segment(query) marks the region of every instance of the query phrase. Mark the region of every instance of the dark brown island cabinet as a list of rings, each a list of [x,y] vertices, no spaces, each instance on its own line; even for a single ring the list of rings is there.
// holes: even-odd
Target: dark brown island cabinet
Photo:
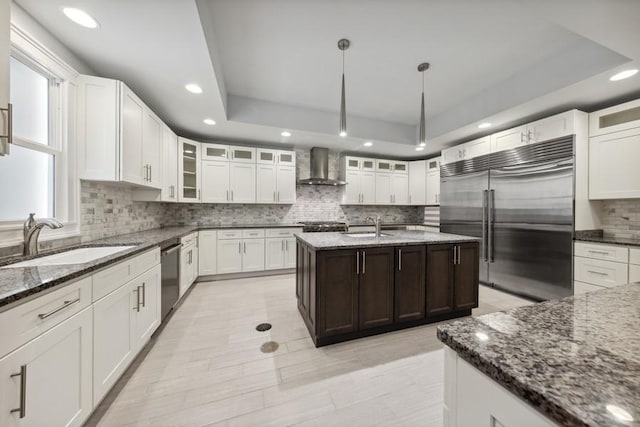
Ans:
[[[453,318],[470,315],[472,308],[478,307],[479,261],[479,242],[447,244],[427,244],[392,247],[367,247],[352,249],[317,250],[298,240],[297,253],[296,292],[298,307],[316,347],[361,337]]]

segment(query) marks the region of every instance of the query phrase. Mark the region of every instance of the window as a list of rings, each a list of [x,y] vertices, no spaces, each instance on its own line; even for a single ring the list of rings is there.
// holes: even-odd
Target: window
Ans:
[[[59,86],[54,77],[50,75],[33,63],[23,58],[12,56],[10,60],[10,96],[14,111],[14,123],[13,128],[14,144],[11,148],[10,155],[0,158],[0,182],[12,184],[2,187],[2,198],[3,202],[0,206],[0,221],[16,221],[23,220],[32,212],[36,213],[36,217],[51,217],[56,215],[56,196],[55,186],[57,158],[61,153],[56,123],[58,119],[59,104],[57,105]]]

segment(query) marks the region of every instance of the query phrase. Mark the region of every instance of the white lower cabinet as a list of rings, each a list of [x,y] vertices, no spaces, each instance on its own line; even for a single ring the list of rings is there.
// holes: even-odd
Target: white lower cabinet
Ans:
[[[244,239],[242,243],[243,248],[242,259],[242,272],[248,272],[263,271],[265,268],[265,238],[257,238],[255,239]]]
[[[7,427],[44,426],[80,426],[93,410],[92,391],[92,309],[88,308],[61,323],[4,357],[0,361],[0,425]]]
[[[281,238],[267,238],[265,245],[265,270],[269,270],[278,269],[284,268],[285,260],[285,240]]]
[[[217,246],[217,260],[218,274],[225,274],[241,272],[242,270],[242,239],[218,239]]]
[[[180,272],[179,294],[180,298],[184,295],[194,282],[198,274],[198,253],[195,241],[187,246],[183,246],[181,253]]]
[[[161,318],[161,266],[158,265],[144,274],[134,281],[135,290],[134,291],[136,300],[134,305],[136,314],[135,323],[135,333],[134,337],[136,345],[135,354],[143,347],[160,324]]]
[[[201,276],[212,275],[217,274],[217,230],[201,230],[198,235],[198,275]]]
[[[289,238],[285,239],[285,261],[284,268],[296,268],[297,259],[296,257],[297,253],[296,252],[296,240],[294,236]]]

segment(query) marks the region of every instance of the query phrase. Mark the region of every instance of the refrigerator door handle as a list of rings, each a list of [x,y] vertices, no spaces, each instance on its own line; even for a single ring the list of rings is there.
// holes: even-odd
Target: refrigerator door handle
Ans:
[[[488,190],[483,190],[482,205],[482,256],[484,261],[486,262],[488,261],[487,246],[488,248],[487,237],[487,222],[488,216],[487,218],[488,212],[487,208],[488,196]]]
[[[487,228],[488,234],[488,244],[489,262],[494,262],[493,238],[494,230],[495,202],[495,190],[491,189],[493,190],[489,190],[488,209],[488,224]]]

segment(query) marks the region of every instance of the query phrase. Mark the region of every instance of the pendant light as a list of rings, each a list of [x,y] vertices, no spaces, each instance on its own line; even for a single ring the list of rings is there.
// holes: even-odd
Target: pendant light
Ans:
[[[345,88],[344,65],[344,52],[348,49],[350,45],[350,41],[347,39],[340,39],[338,42],[338,47],[342,52],[342,69],[341,92],[340,117],[339,132],[339,136],[343,137],[347,136],[346,109],[345,96]]]
[[[419,130],[418,147],[424,147],[426,144],[426,120],[425,109],[424,88],[425,84],[424,75],[424,71],[429,70],[430,64],[425,62],[418,65],[418,70],[422,75],[422,87],[421,102],[420,121]]]

